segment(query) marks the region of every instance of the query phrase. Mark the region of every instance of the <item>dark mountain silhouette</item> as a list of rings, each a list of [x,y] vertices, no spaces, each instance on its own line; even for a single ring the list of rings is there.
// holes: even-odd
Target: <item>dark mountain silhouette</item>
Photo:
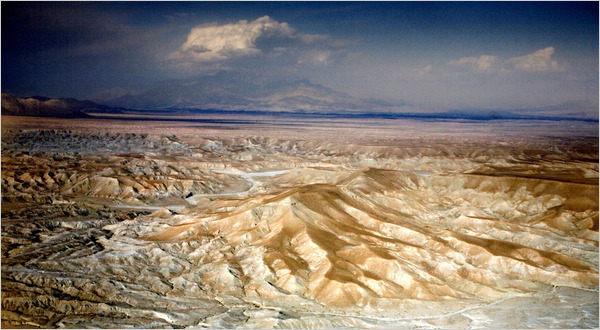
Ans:
[[[58,117],[72,118],[83,117],[88,117],[87,112],[117,112],[120,110],[106,106],[98,104],[91,101],[83,101],[72,98],[52,98],[40,96],[25,97],[21,98],[6,93],[2,93],[2,115],[29,116]]]

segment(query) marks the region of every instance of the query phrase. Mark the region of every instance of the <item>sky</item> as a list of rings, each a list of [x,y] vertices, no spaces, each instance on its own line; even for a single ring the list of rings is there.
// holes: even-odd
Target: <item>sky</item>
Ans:
[[[408,102],[437,109],[506,109],[549,106],[567,104],[598,106],[599,2],[252,2],[1,2],[1,90],[20,96],[40,95],[58,97],[92,98],[102,92],[144,88],[161,81],[211,74],[221,70],[238,71],[266,79],[298,77],[359,97]]]

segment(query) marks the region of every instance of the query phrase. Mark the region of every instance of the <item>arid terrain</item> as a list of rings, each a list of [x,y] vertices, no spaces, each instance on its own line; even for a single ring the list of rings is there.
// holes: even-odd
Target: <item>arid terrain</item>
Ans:
[[[2,116],[2,251],[2,328],[382,328],[598,328],[598,216],[598,122],[556,121],[460,121],[359,119],[205,114],[163,117],[135,115],[93,114],[88,118],[63,119]]]

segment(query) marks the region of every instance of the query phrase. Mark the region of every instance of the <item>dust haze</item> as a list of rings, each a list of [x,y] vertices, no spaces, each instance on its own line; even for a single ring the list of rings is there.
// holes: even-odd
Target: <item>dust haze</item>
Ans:
[[[162,117],[138,114],[90,114],[89,118],[2,117],[2,327],[11,328],[392,328],[598,328],[598,123],[573,121],[356,119],[274,115],[221,115],[214,113]]]

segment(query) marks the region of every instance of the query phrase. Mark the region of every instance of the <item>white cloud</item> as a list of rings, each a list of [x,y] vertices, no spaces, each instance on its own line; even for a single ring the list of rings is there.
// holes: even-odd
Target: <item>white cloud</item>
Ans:
[[[480,71],[488,71],[492,69],[492,64],[496,61],[497,57],[492,55],[483,55],[479,57],[465,57],[458,60],[454,60],[448,63],[453,65],[468,66]]]
[[[257,40],[261,37],[273,37],[294,38],[294,31],[286,22],[280,23],[267,16],[264,16],[253,21],[242,20],[236,23],[221,25],[214,24],[198,26],[192,29],[185,43],[181,46],[179,50],[170,54],[169,59],[178,60],[189,60],[197,62],[211,62],[222,61],[231,58],[250,56],[262,53],[257,46]]]
[[[315,64],[319,65],[328,64],[331,62],[332,52],[328,50],[314,50],[310,51],[305,51],[301,53],[298,59],[297,64],[303,64],[307,63],[310,64]]]
[[[557,61],[552,59],[555,52],[554,47],[547,47],[526,55],[515,57],[508,59],[501,59],[494,55],[484,55],[477,57],[465,57],[448,62],[450,65],[469,68],[476,71],[493,73],[491,72],[514,72],[518,71],[535,72],[562,70]]]
[[[558,70],[560,69],[556,60],[552,60],[552,56],[555,52],[554,47],[548,47],[529,54],[519,57],[515,57],[509,60],[513,64],[516,69],[527,71],[541,71]]]

